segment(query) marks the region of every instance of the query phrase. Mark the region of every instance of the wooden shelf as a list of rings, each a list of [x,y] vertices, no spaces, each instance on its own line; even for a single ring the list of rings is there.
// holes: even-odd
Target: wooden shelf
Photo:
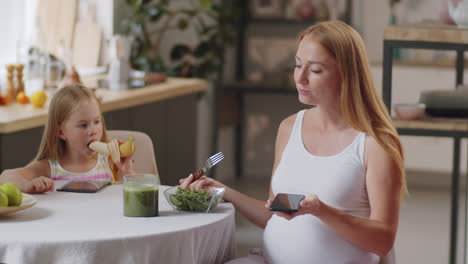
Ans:
[[[384,38],[386,40],[417,41],[428,42],[452,43],[461,44],[468,44],[468,29],[464,28],[460,28],[454,25],[450,25],[444,24],[439,21],[422,21],[422,22],[413,24],[403,25],[393,25],[385,27]]]
[[[393,123],[397,129],[414,129],[429,130],[452,131],[459,131],[468,132],[468,119],[454,118],[433,118],[428,117],[418,120],[409,120],[393,119]]]

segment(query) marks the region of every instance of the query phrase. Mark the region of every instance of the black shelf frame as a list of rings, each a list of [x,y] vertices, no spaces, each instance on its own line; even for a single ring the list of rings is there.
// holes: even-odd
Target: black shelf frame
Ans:
[[[297,93],[296,89],[292,88],[278,87],[278,86],[245,81],[245,73],[246,39],[245,33],[248,26],[253,24],[260,25],[266,24],[269,25],[297,25],[306,27],[322,21],[313,19],[305,20],[296,20],[276,18],[252,18],[249,13],[249,0],[239,0],[239,4],[240,10],[244,10],[238,23],[238,36],[236,46],[236,80],[234,83],[224,84],[223,91],[224,95],[231,94],[235,94],[239,112],[239,121],[235,128],[235,157],[234,161],[235,165],[235,175],[241,178],[243,171],[243,161],[242,157],[243,151],[242,145],[243,141],[244,119],[245,114],[244,103],[244,99],[247,94],[273,94],[284,95]],[[351,25],[351,17],[353,0],[346,0],[346,11],[340,19]]]
[[[421,41],[393,40],[384,40],[383,49],[383,84],[382,93],[384,102],[390,113],[392,101],[392,80],[393,50],[399,48],[423,49],[446,50],[452,50],[456,52],[456,65],[455,63],[456,74],[455,87],[463,84],[464,60],[464,53],[468,48],[467,44]],[[449,264],[455,264],[457,255],[457,243],[459,199],[460,193],[459,187],[460,181],[460,158],[461,140],[468,137],[468,131],[436,130],[429,129],[399,128],[398,131],[400,135],[423,136],[448,137],[453,139],[453,152],[451,184],[451,209],[449,257]],[[466,252],[466,229],[465,231],[465,240],[464,255],[463,259],[465,264],[467,259]],[[467,227],[467,206],[465,203],[465,230]],[[467,201],[468,195],[465,195],[465,201]],[[468,189],[468,180],[466,186]]]

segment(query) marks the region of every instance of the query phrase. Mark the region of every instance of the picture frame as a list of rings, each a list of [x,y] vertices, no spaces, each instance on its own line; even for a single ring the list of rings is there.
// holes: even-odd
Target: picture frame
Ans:
[[[250,3],[250,12],[252,17],[255,18],[282,18],[284,14],[284,7],[283,0],[251,0]]]

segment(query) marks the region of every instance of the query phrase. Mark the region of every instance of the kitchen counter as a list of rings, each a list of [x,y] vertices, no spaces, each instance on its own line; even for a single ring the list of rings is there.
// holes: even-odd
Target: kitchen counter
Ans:
[[[200,95],[207,90],[207,82],[201,79],[183,78],[168,78],[166,82],[128,90],[116,91],[100,88],[96,88],[96,94],[102,101],[104,120],[108,130],[125,130],[138,131],[148,134],[153,142],[158,170],[162,183],[168,185],[176,185],[180,179],[196,169],[198,102]],[[23,105],[13,103],[6,106],[0,106],[0,171],[7,169],[25,166],[34,158],[39,147],[46,120],[49,102],[54,93],[48,91],[49,95],[48,101],[43,108],[35,108],[31,104]],[[87,87],[95,87],[96,79],[100,79],[105,76],[98,76],[89,79],[81,78]]]
[[[131,107],[159,101],[185,95],[203,92],[207,89],[207,82],[201,79],[183,78],[168,78],[166,82],[157,84],[149,85],[145,87],[119,91],[114,91],[107,89],[98,88],[96,91],[97,95],[102,99],[103,112],[107,112]],[[48,91],[48,100],[46,105],[42,108],[36,108],[30,104],[24,105],[13,103],[6,106],[0,106],[0,134],[5,134],[42,126],[45,124],[49,104],[53,93]]]

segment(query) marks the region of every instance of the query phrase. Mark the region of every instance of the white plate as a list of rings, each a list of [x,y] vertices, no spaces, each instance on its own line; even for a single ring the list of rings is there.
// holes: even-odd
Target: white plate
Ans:
[[[22,210],[29,208],[33,206],[37,203],[37,199],[35,198],[31,195],[24,193],[23,194],[23,199],[21,204],[22,205],[18,206],[0,207],[0,215],[4,215],[8,214]]]

